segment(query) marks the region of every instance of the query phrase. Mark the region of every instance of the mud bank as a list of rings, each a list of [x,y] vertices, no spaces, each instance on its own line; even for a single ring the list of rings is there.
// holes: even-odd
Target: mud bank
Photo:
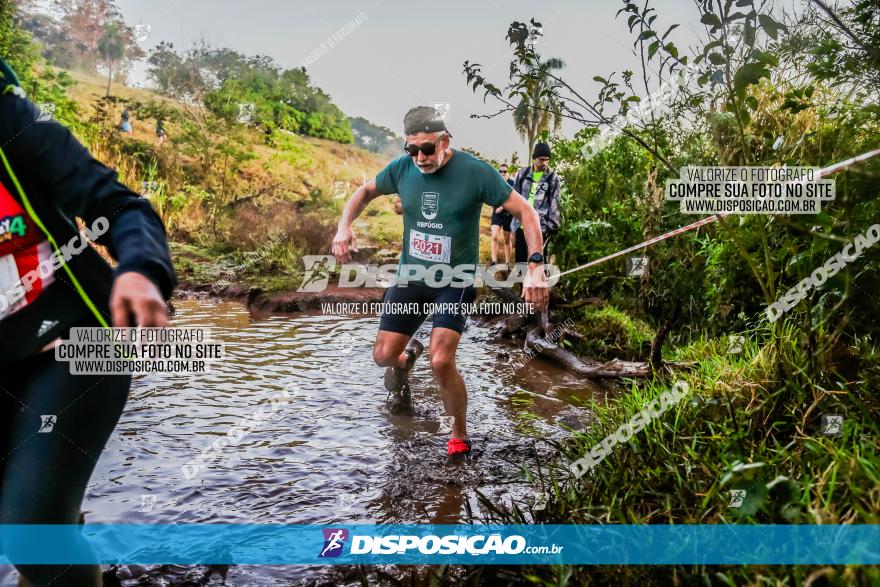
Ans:
[[[218,291],[213,284],[198,284],[196,285],[184,285],[174,294],[176,299],[198,300],[217,299],[239,301],[245,304],[248,309],[262,314],[275,313],[294,313],[321,310],[321,304],[332,303],[362,303],[381,302],[385,290],[380,288],[340,288],[335,284],[330,284],[325,291],[317,292],[283,291],[267,293],[260,288],[241,284],[234,284]]]

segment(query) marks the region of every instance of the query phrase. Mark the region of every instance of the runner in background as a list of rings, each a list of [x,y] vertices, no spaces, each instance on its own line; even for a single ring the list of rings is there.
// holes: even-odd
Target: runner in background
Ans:
[[[155,132],[156,132],[157,142],[157,146],[161,147],[167,139],[167,134],[164,128],[163,120],[160,117],[157,121]]]
[[[468,266],[475,270],[478,262],[480,216],[483,205],[500,206],[520,219],[530,251],[529,278],[523,287],[523,297],[538,308],[546,306],[549,294],[546,284],[539,219],[522,196],[512,190],[493,167],[468,153],[450,148],[450,135],[439,112],[429,106],[411,108],[404,118],[405,155],[392,162],[371,181],[359,187],[344,208],[333,243],[333,252],[339,262],[347,263],[357,243],[351,225],[372,199],[382,195],[399,194],[403,211],[404,232],[398,276],[410,276],[407,285],[398,284],[386,290],[384,301],[389,307],[418,308],[416,312],[390,311],[382,314],[373,351],[374,362],[385,368],[385,388],[398,394],[406,383],[410,371],[425,347],[412,337],[427,317],[421,310],[431,304],[445,304],[447,309],[433,313],[429,361],[447,413],[454,418],[446,452],[452,458],[470,453],[471,445],[466,426],[467,390],[456,365],[456,351],[468,317],[462,306],[473,302],[476,295],[475,287],[455,287],[450,284],[439,284],[436,275],[457,266]],[[410,270],[421,267],[433,277],[431,285],[424,279],[414,279]]]
[[[503,251],[506,265],[510,266],[511,240],[511,224],[513,216],[501,206],[493,209],[491,220],[491,265],[498,265],[498,252],[499,248]],[[506,164],[499,165],[499,172],[504,180],[513,188],[514,181],[509,177],[508,168]]]
[[[558,175],[548,166],[552,155],[550,147],[547,143],[536,143],[532,154],[533,164],[518,171],[513,187],[515,191],[527,197],[529,204],[537,211],[540,221],[544,247],[543,251],[544,257],[548,257],[548,245],[551,238],[559,229],[561,220],[559,208],[560,182]],[[518,219],[512,219],[511,228],[515,236],[515,263],[525,263],[529,254],[529,249]]]
[[[127,134],[132,135],[133,133],[133,129],[131,121],[131,117],[129,109],[125,108],[121,115],[121,121],[120,126],[121,130]]]
[[[53,349],[60,337],[69,338],[70,327],[94,327],[111,321],[116,326],[167,326],[168,316],[165,303],[176,283],[161,221],[148,202],[118,182],[116,173],[93,158],[65,127],[54,121],[39,121],[39,111],[26,98],[13,71],[0,58],[0,217],[9,221],[0,225],[0,326],[0,551],[20,561],[32,547],[6,534],[7,525],[77,525],[88,480],[126,404],[131,376],[71,375],[68,363],[55,361]],[[101,566],[95,565],[17,565],[24,586],[95,587],[101,584]],[[65,246],[78,235],[76,217],[91,227],[102,217],[110,229],[97,239],[119,263],[115,271],[87,244],[61,266],[46,262],[58,245]],[[65,552],[95,558],[77,528],[60,538]],[[25,292],[21,285],[27,281],[32,286]]]

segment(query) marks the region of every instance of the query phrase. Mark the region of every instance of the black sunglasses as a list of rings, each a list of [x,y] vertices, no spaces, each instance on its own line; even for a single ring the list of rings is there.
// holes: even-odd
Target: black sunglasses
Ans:
[[[434,143],[422,143],[420,146],[408,144],[404,145],[403,149],[409,156],[416,157],[420,151],[427,156],[433,155],[436,151],[437,145],[443,139],[441,138]]]

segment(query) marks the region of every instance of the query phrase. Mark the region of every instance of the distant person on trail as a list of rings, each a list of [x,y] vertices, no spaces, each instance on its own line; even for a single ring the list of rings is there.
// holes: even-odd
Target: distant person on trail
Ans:
[[[131,119],[130,121],[131,116],[128,108],[125,108],[122,113],[120,127],[122,131],[132,136],[133,130]]]
[[[27,98],[12,70],[0,58],[0,217],[7,220],[0,224],[0,552],[19,562],[35,551],[9,525],[70,525],[69,533],[60,528],[58,550],[86,559],[95,557],[76,526],[90,476],[125,406],[131,382],[130,375],[73,375],[67,362],[55,360],[54,350],[59,338],[70,339],[71,327],[136,326],[166,327],[169,320],[165,302],[176,283],[162,222],[147,201],[118,182],[116,173],[93,158],[65,127],[55,121],[38,121],[38,110]],[[101,586],[101,567],[95,564],[20,565],[16,567],[28,586],[89,587]],[[80,235],[76,218],[80,218],[119,263],[115,270]]]
[[[167,134],[164,128],[162,119],[157,119],[156,130],[155,130],[157,138],[157,146],[161,147],[167,139]]]
[[[425,348],[413,336],[426,318],[430,304],[435,304],[430,342],[430,362],[447,414],[453,417],[451,436],[447,445],[447,454],[455,459],[471,452],[471,445],[466,426],[467,394],[465,384],[456,366],[456,351],[466,323],[466,309],[460,306],[474,302],[476,291],[473,286],[458,287],[441,277],[453,267],[468,267],[472,276],[478,262],[481,206],[503,207],[521,221],[529,249],[533,252],[523,293],[525,300],[540,308],[546,305],[549,295],[546,285],[539,218],[523,197],[513,191],[492,166],[468,153],[450,148],[450,135],[439,111],[422,105],[411,109],[404,118],[405,155],[392,162],[371,181],[359,187],[344,208],[333,243],[333,253],[340,262],[346,263],[357,243],[351,225],[370,201],[381,195],[399,193],[403,208],[404,232],[397,284],[387,289],[384,298],[385,305],[373,351],[374,362],[385,368],[385,388],[398,395],[406,384],[410,370]],[[419,269],[423,272],[424,278],[414,278]]]
[[[493,209],[491,220],[491,263],[493,266],[498,264],[498,252],[499,248],[504,251],[505,264],[510,266],[511,240],[511,224],[513,216],[502,207],[500,206]],[[507,164],[502,164],[499,168],[499,172],[504,180],[513,188],[514,182],[509,176]]]
[[[544,247],[543,252],[545,259],[548,255],[548,244],[552,237],[559,229],[561,220],[559,208],[560,182],[557,174],[548,166],[552,155],[550,147],[547,143],[536,143],[532,154],[533,164],[518,171],[513,186],[514,190],[526,197],[530,206],[536,210],[539,216]],[[515,236],[515,259],[517,263],[525,263],[532,248],[528,244],[518,219],[514,218],[510,226]]]

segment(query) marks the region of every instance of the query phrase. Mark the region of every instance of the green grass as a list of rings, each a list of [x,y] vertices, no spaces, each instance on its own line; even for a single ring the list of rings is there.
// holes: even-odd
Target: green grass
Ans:
[[[728,354],[728,339],[700,340],[676,352],[676,359],[697,361],[695,368],[652,380],[632,383],[627,391],[606,404],[592,406],[598,420],[587,432],[574,434],[566,444],[557,446],[560,456],[553,462],[532,463],[527,473],[552,497],[545,511],[531,513],[527,507],[505,507],[482,499],[487,523],[642,524],[771,523],[823,524],[880,522],[880,471],[877,446],[879,401],[876,390],[880,361],[876,355],[863,356],[863,372],[849,387],[826,382],[826,387],[802,385],[795,376],[779,376],[779,353],[756,331],[740,354]],[[664,585],[674,574],[682,584],[779,584],[803,584],[809,574],[827,572],[827,585],[880,584],[880,569],[864,567],[777,567],[570,567],[558,566],[521,569],[538,585],[639,584],[652,580]],[[619,445],[589,473],[576,480],[567,467],[680,378],[688,382],[691,393],[625,443]],[[843,414],[845,423],[842,436],[832,437],[821,434],[821,414]],[[728,508],[731,489],[745,489],[748,495],[740,508]]]
[[[178,278],[183,289],[208,284],[219,284],[226,278],[230,284],[235,283],[260,288],[267,293],[295,290],[302,282],[302,271],[298,262],[300,256],[298,250],[289,243],[281,243],[270,248],[263,259],[255,259],[253,253],[219,247],[200,247],[195,245],[170,241],[169,245]]]
[[[599,308],[589,306],[583,309],[577,319],[576,330],[585,337],[575,348],[575,353],[582,356],[604,360],[615,358],[630,360],[643,359],[647,357],[654,332],[648,324],[621,311],[610,305]]]
[[[389,203],[373,201],[361,217],[366,221],[366,238],[380,248],[386,248],[396,251],[400,251],[403,231],[402,217],[395,214]],[[361,239],[362,234],[355,234]],[[383,198],[382,200],[391,200],[391,198]]]

